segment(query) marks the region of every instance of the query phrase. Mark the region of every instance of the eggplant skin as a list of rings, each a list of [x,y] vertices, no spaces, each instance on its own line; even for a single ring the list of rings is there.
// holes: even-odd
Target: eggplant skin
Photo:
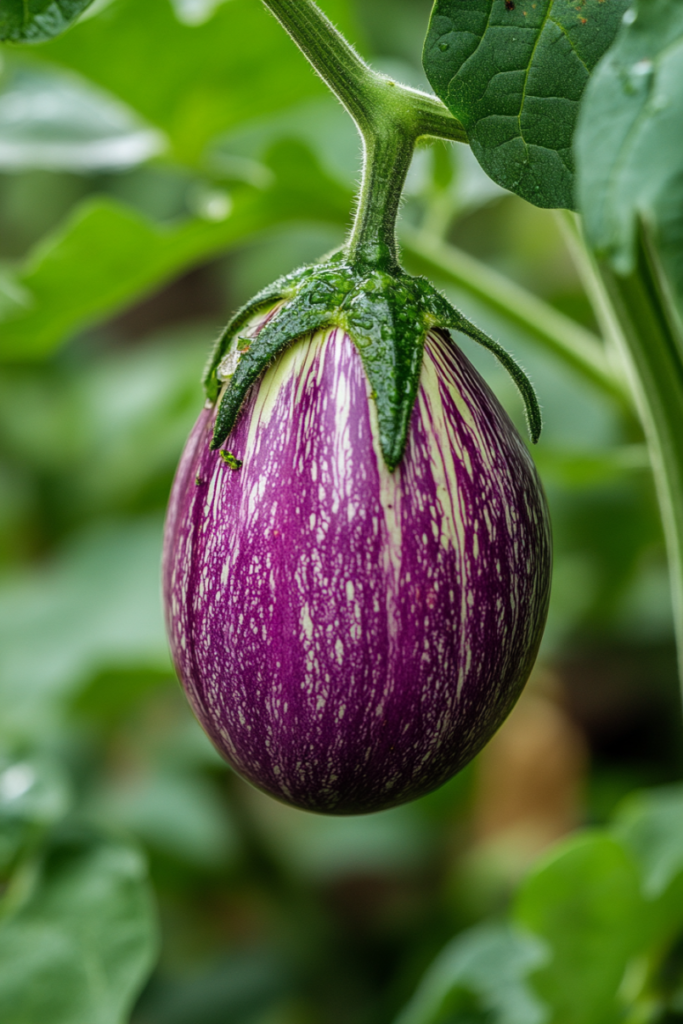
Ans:
[[[341,328],[305,336],[285,350],[252,388],[224,448],[235,456],[232,464],[210,447],[216,408],[205,407],[191,433],[173,484],[165,531],[163,579],[168,632],[176,668],[197,717],[221,755],[247,780],[281,801],[318,813],[355,814],[377,811],[419,797],[441,785],[472,759],[509,714],[534,664],[546,617],[551,577],[551,535],[546,501],[531,458],[505,411],[458,347],[442,332],[429,332],[404,458],[392,473],[383,463],[374,406],[357,348]],[[252,336],[266,319],[251,322]]]

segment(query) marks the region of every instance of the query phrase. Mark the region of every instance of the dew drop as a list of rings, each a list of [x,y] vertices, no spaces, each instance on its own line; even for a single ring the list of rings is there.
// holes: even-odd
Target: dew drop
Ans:
[[[441,42],[439,45],[439,49],[443,52],[447,51],[449,48],[449,43],[445,42]]]

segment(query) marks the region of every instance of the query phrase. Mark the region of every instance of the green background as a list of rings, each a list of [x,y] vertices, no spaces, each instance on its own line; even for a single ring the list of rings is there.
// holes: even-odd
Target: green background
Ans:
[[[170,667],[159,601],[159,559],[164,508],[176,461],[203,400],[199,380],[209,346],[232,311],[273,278],[338,246],[348,225],[360,160],[356,131],[272,17],[255,1],[99,0],[76,26],[47,44],[2,48],[0,110],[0,1019],[14,1024],[382,1024],[593,1024],[682,1019],[680,936],[683,751],[667,570],[655,497],[640,426],[628,402],[542,342],[542,334],[480,283],[502,280],[521,307],[569,318],[588,343],[598,329],[564,239],[563,221],[492,184],[466,147],[435,144],[417,150],[400,222],[406,268],[428,274],[467,315],[507,347],[531,373],[544,409],[545,432],[534,453],[551,505],[555,536],[553,596],[546,638],[526,696],[488,751],[445,788],[416,804],[365,818],[328,819],[286,809],[252,790],[221,763],[195,723]],[[326,0],[321,5],[374,65],[409,84],[427,87],[420,59],[431,6],[422,0]],[[524,434],[523,413],[513,385],[491,357],[460,340]]]

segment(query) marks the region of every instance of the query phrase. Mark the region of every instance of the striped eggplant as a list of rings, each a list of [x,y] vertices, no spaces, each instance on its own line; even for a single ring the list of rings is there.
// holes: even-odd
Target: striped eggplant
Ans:
[[[241,775],[276,798],[312,811],[350,815],[386,808],[425,794],[452,776],[478,752],[511,710],[532,668],[548,606],[551,550],[547,505],[531,458],[503,408],[438,320],[431,297],[426,304],[398,302],[419,325],[419,358],[413,387],[394,388],[407,410],[404,437],[397,442],[368,365],[371,343],[359,337],[352,315],[354,290],[333,295],[332,312],[272,351],[267,341],[296,302],[301,276],[258,298],[228,329],[209,370],[209,400],[186,445],[172,490],[165,533],[164,588],[168,630],[176,668],[196,714],[218,751]],[[242,392],[226,425],[222,411],[239,369],[262,346],[262,365],[242,376]],[[400,320],[393,305],[393,324],[400,334]],[[414,295],[432,293],[419,282]]]

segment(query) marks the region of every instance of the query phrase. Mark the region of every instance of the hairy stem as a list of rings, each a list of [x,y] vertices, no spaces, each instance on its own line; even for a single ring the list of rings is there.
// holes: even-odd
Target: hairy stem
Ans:
[[[311,0],[262,0],[292,37],[317,72],[346,108],[356,123],[363,142],[363,172],[354,224],[347,242],[347,250],[351,258],[392,271],[399,270],[395,230],[401,194],[417,139],[423,135],[467,142],[463,127],[437,98],[401,85],[371,69]]]

